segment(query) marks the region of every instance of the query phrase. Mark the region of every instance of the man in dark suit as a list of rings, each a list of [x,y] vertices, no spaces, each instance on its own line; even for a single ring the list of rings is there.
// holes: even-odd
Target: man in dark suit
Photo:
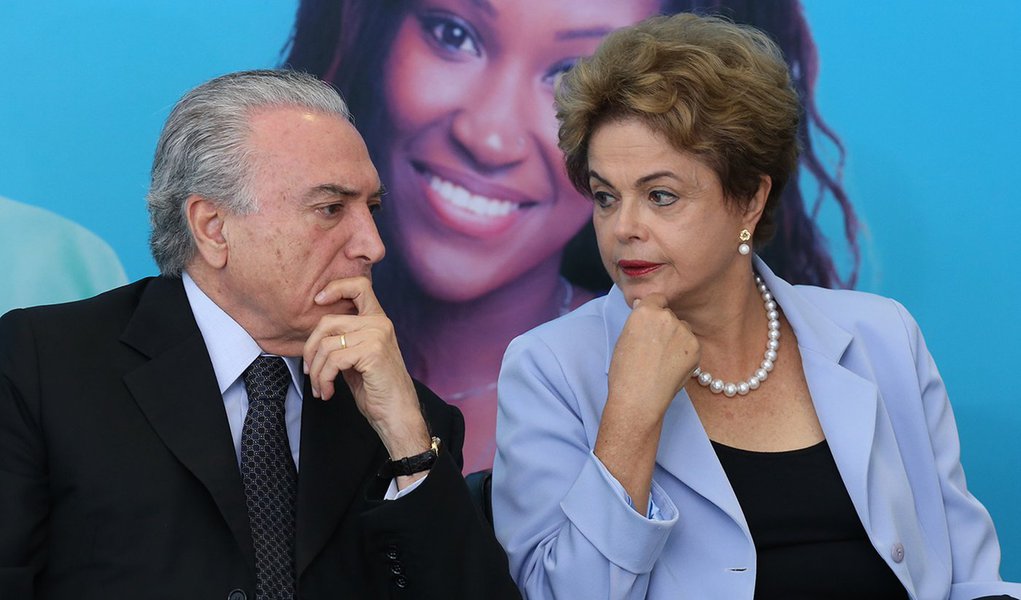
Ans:
[[[284,71],[253,71],[222,76],[189,92],[173,109],[157,146],[148,201],[153,227],[152,250],[162,273],[82,302],[13,311],[0,319],[0,598],[158,598],[231,600],[293,598],[450,598],[517,597],[503,552],[474,507],[460,474],[463,417],[407,375],[390,322],[373,295],[369,270],[385,253],[370,213],[380,205],[381,185],[365,146],[335,91],[310,76]]]

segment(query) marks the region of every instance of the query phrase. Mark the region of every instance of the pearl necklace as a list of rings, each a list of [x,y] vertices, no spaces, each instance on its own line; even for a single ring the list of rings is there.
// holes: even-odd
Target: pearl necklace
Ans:
[[[779,347],[780,329],[779,315],[776,303],[768,289],[760,277],[756,275],[755,280],[757,288],[763,300],[768,322],[768,337],[763,360],[751,377],[738,383],[725,382],[718,378],[714,378],[712,374],[697,367],[692,374],[701,386],[706,387],[714,394],[722,393],[728,397],[747,395],[750,391],[758,389],[763,381],[765,381],[774,367]]]

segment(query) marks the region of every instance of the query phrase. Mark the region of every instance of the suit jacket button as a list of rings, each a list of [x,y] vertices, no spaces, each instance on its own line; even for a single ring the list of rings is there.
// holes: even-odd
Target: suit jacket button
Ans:
[[[391,545],[387,547],[385,553],[386,557],[391,560],[396,560],[399,556],[399,554],[396,546]]]
[[[407,587],[407,583],[408,583],[406,578],[402,576],[396,576],[393,581],[395,585],[399,588],[403,589]]]
[[[891,549],[891,556],[892,560],[896,563],[900,563],[903,561],[905,552],[902,544],[898,542],[894,544]]]
[[[397,575],[403,575],[403,568],[400,562],[393,562],[390,567],[392,574]]]
[[[230,592],[227,597],[227,600],[247,600],[247,596],[245,592],[239,589],[235,589]]]

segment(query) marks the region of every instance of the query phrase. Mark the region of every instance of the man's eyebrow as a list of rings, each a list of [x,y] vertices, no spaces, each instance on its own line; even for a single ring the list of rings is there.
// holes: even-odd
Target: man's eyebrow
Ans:
[[[324,195],[330,196],[349,197],[355,197],[359,195],[358,190],[343,185],[330,183],[313,186],[305,196],[314,197]]]
[[[358,189],[340,184],[330,183],[317,185],[311,188],[305,195],[308,198],[316,198],[324,195],[345,198],[355,198],[363,195]],[[374,199],[378,199],[387,193],[384,186],[381,185],[368,196]]]

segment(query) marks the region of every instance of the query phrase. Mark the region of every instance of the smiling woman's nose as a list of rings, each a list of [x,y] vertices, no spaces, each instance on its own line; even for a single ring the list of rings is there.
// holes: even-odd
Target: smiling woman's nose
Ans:
[[[533,118],[525,95],[510,88],[518,86],[496,85],[481,90],[476,102],[464,107],[455,114],[451,126],[451,137],[459,149],[481,170],[495,170],[512,166],[524,161],[532,150],[530,142],[529,127]]]

